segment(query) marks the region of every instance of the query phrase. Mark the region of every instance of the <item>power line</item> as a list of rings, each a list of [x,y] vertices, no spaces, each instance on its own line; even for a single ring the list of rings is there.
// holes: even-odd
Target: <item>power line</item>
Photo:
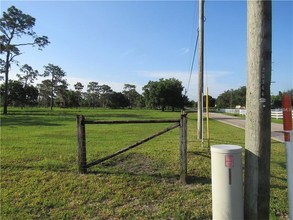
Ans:
[[[190,71],[189,78],[187,88],[185,91],[185,95],[186,95],[189,89],[190,84],[191,80],[191,78],[193,70],[194,63],[197,47],[198,43],[199,31],[197,28],[197,36],[195,46],[194,48],[192,62]]]
[[[197,27],[197,34],[196,41],[194,47],[193,54],[191,62],[191,66],[190,70],[188,83],[186,88],[185,91],[185,97],[187,93],[188,93],[190,85],[191,79],[192,74],[194,65],[195,58],[198,42],[199,34],[199,30]],[[198,4],[197,5],[195,0],[194,4],[195,2],[194,12],[192,20],[193,20],[193,24],[192,27],[196,26],[195,25],[195,22],[198,14],[199,12],[199,7],[195,7],[199,5]],[[192,39],[194,39],[194,35],[192,33]]]

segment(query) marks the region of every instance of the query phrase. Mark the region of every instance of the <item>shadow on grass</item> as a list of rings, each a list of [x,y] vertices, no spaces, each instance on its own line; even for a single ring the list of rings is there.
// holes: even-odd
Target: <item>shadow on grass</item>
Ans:
[[[104,113],[95,113],[93,109],[90,113],[86,111],[85,112],[79,111],[81,112],[75,111],[76,112],[64,111],[53,111],[55,110],[49,111],[39,111],[35,110],[37,111],[19,111],[11,112],[6,115],[5,116],[25,116],[29,117],[38,116],[58,116],[56,117],[65,116],[71,118],[76,118],[77,115],[83,115],[87,118],[92,118],[97,120],[100,118],[147,118],[151,118],[145,115],[136,114],[135,112],[132,114],[126,114],[122,112],[120,113],[110,113],[105,111]],[[0,115],[2,116],[4,117],[4,115]]]
[[[135,114],[127,114],[123,113],[119,114],[113,114],[106,113],[108,114],[84,114],[84,115],[86,119],[96,120],[103,119],[103,120],[107,119],[112,120],[114,118],[119,119],[119,118],[123,119],[127,118],[128,119],[159,119],[156,117],[152,117],[143,115]]]
[[[154,114],[150,111],[151,115],[147,114],[143,111],[139,111],[126,109],[95,109],[77,109],[58,109],[54,110],[38,108],[30,109],[22,109],[10,110],[7,115],[0,114],[1,118],[1,126],[15,126],[19,125],[24,126],[36,126],[40,125],[49,126],[59,126],[62,121],[75,121],[77,115],[84,115],[86,118],[86,120],[102,120],[137,119],[156,119],[169,118],[167,112],[164,116],[160,115]],[[174,114],[170,118],[174,119]],[[181,117],[178,113],[178,119]]]
[[[97,169],[89,170],[88,171],[89,174],[94,174],[117,175],[124,175],[145,178],[153,178],[157,180],[157,181],[178,182],[180,178],[179,174],[179,170],[167,170],[169,171],[164,170],[165,165],[159,165],[158,167],[157,161],[143,154],[139,153],[130,153],[128,154],[119,156],[115,159],[111,159],[100,164],[95,168]],[[191,175],[187,175],[187,184],[211,184],[211,179],[206,177]]]
[[[125,176],[125,175],[129,176],[145,178],[152,178],[158,181],[166,181],[170,183],[175,183],[180,181],[180,176],[175,174],[174,175],[168,174],[152,173],[154,174],[146,173],[137,173],[129,172],[113,171],[99,170],[95,170],[93,171],[88,171],[87,174],[92,174],[96,175],[100,174],[105,175],[118,175]],[[187,175],[186,183],[189,185],[195,185],[200,184],[202,185],[207,184],[211,184],[211,178],[202,177],[198,176],[191,175]]]
[[[158,173],[141,173],[127,172],[116,170],[91,170],[86,173],[88,174],[93,174],[98,175],[96,174],[110,175],[114,175],[129,176],[145,178],[151,178],[155,179],[159,181],[162,180],[166,180],[169,182],[175,182],[179,181],[179,175],[162,174]]]
[[[210,160],[211,156],[211,155],[209,151],[207,149],[207,152],[192,152],[188,151],[188,154],[191,154],[193,156],[199,156],[207,158],[209,158]]]
[[[67,173],[71,173],[73,170],[64,165],[65,166],[57,166],[51,165],[47,166],[43,166],[25,165],[1,165],[2,173],[6,171],[27,171],[25,170],[32,171],[39,171],[50,172]]]
[[[190,175],[192,176],[187,176],[187,184],[211,184],[211,178],[196,176]]]
[[[2,117],[1,118],[1,126],[61,126],[64,124],[60,123],[56,123],[56,119],[54,122],[51,122],[48,118],[42,117],[43,118],[37,117],[24,116],[8,115],[10,116]]]
[[[278,162],[272,162],[272,163],[276,164],[282,168],[282,169],[286,170],[287,168],[286,162],[276,161]]]
[[[286,190],[288,187],[287,183],[287,179],[286,178],[282,178],[275,176],[271,175],[271,178],[274,178],[279,180],[283,182],[284,183],[283,185],[279,183],[278,185],[278,183],[272,184],[271,182],[270,188],[273,189]]]
[[[159,171],[147,172],[141,172],[137,173],[130,171],[119,170],[115,170],[107,169],[109,170],[101,169],[89,170],[85,175],[91,174],[94,175],[108,175],[121,176],[136,177],[144,179],[145,178],[150,179],[154,179],[155,181],[173,183],[179,183],[180,176],[174,172],[174,174],[167,173],[167,174],[160,173]],[[66,165],[62,166],[58,166],[54,165],[34,166],[35,165],[2,165],[1,168],[3,172],[2,174],[6,173],[6,171],[10,172],[10,171],[14,172],[17,171],[21,172],[26,171],[38,171],[64,173],[76,173],[78,176],[78,170],[73,170],[72,167],[67,167]],[[204,177],[200,176],[191,175],[187,175],[187,179],[186,181],[188,185],[198,185],[211,184],[211,178]]]

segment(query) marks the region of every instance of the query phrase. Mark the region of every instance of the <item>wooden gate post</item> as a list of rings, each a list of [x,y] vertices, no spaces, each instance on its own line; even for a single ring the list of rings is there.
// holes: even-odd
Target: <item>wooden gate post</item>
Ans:
[[[85,129],[85,125],[84,120],[85,122],[85,117],[82,115],[77,115],[77,133],[78,151],[78,168],[79,174],[84,174],[87,172],[86,157],[86,142]]]
[[[180,124],[180,183],[182,184],[186,184],[187,172],[187,114],[183,114],[181,115]]]

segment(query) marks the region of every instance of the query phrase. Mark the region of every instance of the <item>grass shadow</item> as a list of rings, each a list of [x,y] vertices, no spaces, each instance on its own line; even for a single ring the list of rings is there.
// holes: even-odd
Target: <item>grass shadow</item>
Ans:
[[[201,185],[207,184],[211,184],[211,178],[198,176],[190,175],[191,176],[187,176],[187,184],[203,184]]]
[[[174,114],[169,114],[167,113],[162,116],[162,114],[145,114],[145,111],[140,111],[125,109],[103,109],[99,108],[95,109],[62,109],[58,108],[53,110],[41,108],[24,108],[22,109],[19,108],[15,109],[11,109],[7,115],[0,114],[1,120],[1,126],[15,126],[19,125],[24,126],[36,126],[40,125],[45,126],[58,126],[62,124],[56,123],[57,120],[64,121],[75,121],[77,115],[84,115],[87,120],[108,120],[131,119],[135,120],[140,119],[156,119],[169,118],[174,119]],[[180,116],[178,113],[178,120]]]
[[[188,154],[191,154],[193,156],[199,156],[204,157],[210,159],[211,159],[211,155],[209,150],[205,151],[207,152],[201,152],[197,151],[199,152],[193,152],[195,151],[192,152],[188,151]]]
[[[131,153],[119,156],[114,159],[111,159],[100,164],[95,168],[88,170],[88,174],[94,174],[117,175],[123,175],[139,177],[145,178],[146,177],[153,178],[159,181],[166,181],[174,183],[179,181],[180,177],[179,174],[179,170],[173,172],[167,171],[163,171],[160,167],[156,166],[156,161],[149,157],[141,153]],[[210,184],[211,180],[210,178],[192,175],[188,175],[187,180],[187,184]],[[207,155],[201,154],[200,156],[210,157]]]
[[[45,118],[34,117],[26,116],[27,117],[22,116],[10,115],[11,116],[1,117],[1,126],[61,126],[64,124],[60,123],[56,123],[56,120],[53,121],[55,122],[51,122],[48,118],[43,117]]]

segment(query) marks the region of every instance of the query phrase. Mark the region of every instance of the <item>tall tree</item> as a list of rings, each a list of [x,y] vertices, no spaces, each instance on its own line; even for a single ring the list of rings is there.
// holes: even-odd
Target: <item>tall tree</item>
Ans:
[[[243,86],[235,90],[232,89],[225,91],[217,97],[216,103],[218,108],[235,108],[236,105],[245,106],[246,104],[246,86]]]
[[[216,99],[209,95],[208,96],[208,106],[211,107],[215,107]],[[206,106],[206,95],[204,95],[203,98],[203,105]]]
[[[83,90],[84,86],[81,82],[77,82],[75,85],[74,83],[74,87],[76,91],[81,92]]]
[[[174,78],[169,78],[171,79],[160,79],[160,80],[156,82],[152,81],[149,81],[149,83],[143,87],[144,94],[147,106],[152,108],[156,108],[160,107],[162,111],[164,111],[166,107],[171,107],[173,111],[176,107],[181,108],[183,107],[185,98],[183,97],[182,93],[183,89],[182,82]]]
[[[75,92],[76,97],[77,95],[77,105],[73,107],[77,107],[81,105],[82,95],[82,91],[84,87],[84,85],[80,82],[76,82],[78,83],[74,84]]]
[[[271,100],[271,106],[273,109],[276,108],[282,108],[282,98],[283,94],[280,90],[278,94],[279,95],[272,95]]]
[[[0,38],[1,44],[1,55],[2,53],[6,54],[5,60],[0,59],[3,64],[3,70],[5,74],[5,85],[4,94],[3,113],[7,115],[7,108],[8,104],[7,102],[8,90],[9,70],[13,61],[14,63],[14,58],[22,54],[20,51],[20,47],[25,46],[38,46],[39,49],[41,49],[50,43],[47,36],[38,37],[36,33],[32,30],[35,24],[35,18],[27,14],[25,14],[14,6],[9,7],[6,12],[3,12],[3,15],[0,19],[0,28],[1,34]],[[13,39],[17,38],[19,42],[19,38],[24,37],[22,36],[27,36],[32,38],[32,40],[27,42],[28,41],[21,43],[13,43]]]
[[[4,60],[0,58],[0,81],[4,80],[4,76],[3,78],[2,74],[5,74],[5,61]],[[2,45],[0,45],[0,50],[2,47]],[[1,53],[0,54],[2,54],[3,53],[1,49]]]
[[[36,77],[39,75],[38,71],[33,69],[32,67],[27,64],[23,65],[20,69],[20,71],[24,74],[17,74],[17,76],[22,83],[23,83],[24,87],[25,87],[30,84],[34,83],[34,80],[38,78]]]
[[[271,102],[272,108],[282,108],[282,98],[285,93],[289,94],[291,97],[291,103],[293,103],[293,89],[290,90],[281,92],[280,90],[278,93],[278,95],[272,95],[271,100],[272,98]]]
[[[111,92],[113,93],[109,94],[109,99],[108,106],[111,108],[123,108],[129,106],[129,101],[125,95],[120,92]]]
[[[37,87],[39,91],[39,105],[47,107],[49,107],[51,102],[51,90],[52,86],[51,84],[51,80],[47,79],[45,80],[44,80],[39,84],[37,84]]]
[[[51,90],[50,99],[51,97],[51,101],[50,105],[52,111],[54,103],[54,98],[56,91],[57,93],[58,86],[64,87],[66,83],[66,80],[63,79],[64,76],[66,76],[66,74],[59,66],[51,64],[49,64],[43,68],[45,68],[44,74],[42,76],[46,77],[50,76],[51,78],[50,82]]]
[[[173,112],[175,108],[183,108],[184,103],[183,102],[183,97],[182,93],[183,89],[182,82],[174,78],[169,78],[171,79],[160,79],[160,85],[162,89],[161,92],[162,96],[164,100],[163,105],[168,106],[172,108],[172,110]]]
[[[24,88],[25,90],[26,97],[25,101],[25,105],[26,104],[30,106],[37,105],[38,101],[38,89],[32,85],[28,85]]]
[[[130,104],[130,108],[132,108],[132,107],[137,105],[135,104],[140,97],[140,95],[136,90],[136,86],[131,84],[124,84],[124,88],[122,93],[128,98]]]
[[[58,106],[61,107],[68,107],[69,99],[68,84],[66,80],[62,79],[56,87],[55,89],[56,95],[56,105],[58,101]]]
[[[101,85],[100,88],[100,101],[102,106],[105,107],[108,105],[110,95],[111,95],[113,91],[110,86],[103,84],[105,85]]]
[[[66,106],[64,107],[79,107],[80,105],[80,93],[78,91],[68,90],[66,92]]]
[[[234,102],[235,102],[235,107],[236,105],[245,106],[246,104],[246,86],[243,86],[237,89],[238,90],[233,91],[233,94],[232,94]]]
[[[25,91],[21,82],[14,80],[9,80],[8,84],[9,92],[8,96],[7,97],[7,103],[13,106],[23,106],[25,103]],[[4,92],[4,88],[2,87],[6,86],[2,84],[1,87],[1,96]]]
[[[8,85],[8,92],[9,90],[8,99],[8,104],[13,106],[24,107],[25,105],[32,106],[36,105],[38,101],[38,89],[32,85],[28,85],[24,86],[22,82],[14,80],[9,80]],[[4,93],[4,89],[5,85],[1,84],[0,88],[1,92],[2,97]],[[3,104],[3,100],[1,98],[1,104]]]
[[[158,96],[159,98],[159,93],[158,82],[153,81],[149,81],[148,84],[143,87],[143,93],[145,101],[146,107],[152,108],[156,108],[159,107],[159,101]]]
[[[100,89],[101,89],[98,83],[98,82],[91,81],[87,86],[88,97],[89,105],[92,107],[97,107],[98,105],[100,93]]]

